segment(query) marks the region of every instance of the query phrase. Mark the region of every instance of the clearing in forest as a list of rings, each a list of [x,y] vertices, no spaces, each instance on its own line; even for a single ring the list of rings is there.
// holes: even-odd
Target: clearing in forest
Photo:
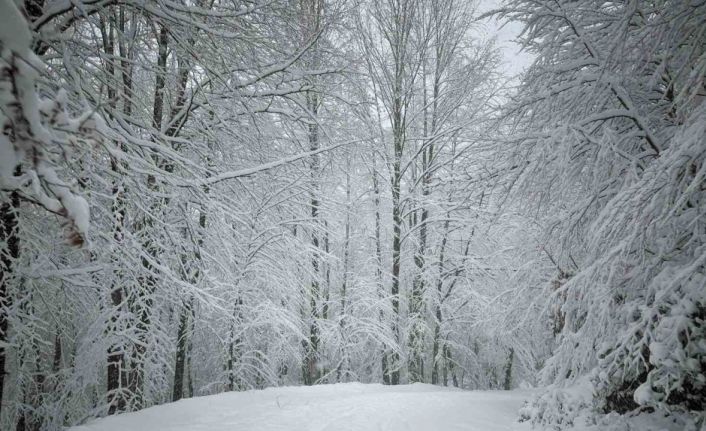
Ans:
[[[466,391],[423,384],[388,386],[377,384],[347,383],[306,387],[281,387],[192,398],[131,413],[101,419],[71,430],[76,431],[147,431],[305,431],[431,431],[438,430],[505,431],[530,430],[529,424],[517,422],[518,410],[531,393],[526,390],[502,391]]]

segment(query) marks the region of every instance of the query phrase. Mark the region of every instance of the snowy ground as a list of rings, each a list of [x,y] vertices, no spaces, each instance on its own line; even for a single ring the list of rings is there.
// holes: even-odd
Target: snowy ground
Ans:
[[[348,383],[332,385],[274,388],[258,391],[234,392],[185,400],[95,421],[71,430],[76,431],[148,431],[347,431],[426,431],[445,430],[488,431],[530,430],[528,423],[516,423],[518,410],[531,393],[527,391],[465,391],[420,384],[400,386],[386,386],[371,384]]]

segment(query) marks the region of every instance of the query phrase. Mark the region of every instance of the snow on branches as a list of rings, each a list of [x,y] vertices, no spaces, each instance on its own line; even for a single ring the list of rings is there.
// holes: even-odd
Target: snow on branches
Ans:
[[[537,56],[508,112],[519,133],[511,137],[514,164],[527,163],[527,167],[514,175],[516,193],[542,203],[547,240],[559,252],[558,271],[569,269],[573,274],[561,287],[549,292],[561,305],[562,328],[555,353],[543,369],[548,382],[571,382],[590,374],[596,390],[596,406],[601,410],[623,412],[642,407],[676,410],[703,410],[705,406],[704,317],[706,306],[706,117],[705,93],[706,55],[704,40],[706,5],[680,1],[657,2],[553,1],[508,1],[501,13],[526,24],[521,38]]]
[[[30,49],[32,39],[28,22],[13,2],[1,2],[0,7],[0,124],[3,132],[0,136],[0,187],[3,192],[18,192],[23,199],[30,201],[63,218],[66,224],[68,240],[71,244],[79,246],[85,242],[89,226],[89,205],[69,182],[60,177],[61,159],[69,157],[68,151],[86,141],[99,139],[97,131],[100,119],[89,112],[72,118],[68,111],[68,95],[62,90],[51,96],[41,96],[36,87],[43,65]]]

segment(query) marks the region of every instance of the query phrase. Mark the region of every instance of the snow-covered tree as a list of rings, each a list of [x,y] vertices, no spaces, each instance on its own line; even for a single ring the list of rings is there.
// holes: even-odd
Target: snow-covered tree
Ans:
[[[642,406],[661,410],[704,410],[704,305],[706,300],[704,255],[704,156],[704,103],[706,70],[704,36],[706,8],[700,3],[676,1],[506,1],[500,14],[525,24],[522,42],[537,56],[506,112],[513,127],[503,148],[510,154],[507,170],[515,195],[523,197],[527,209],[537,212],[546,232],[546,248],[554,257],[558,275],[546,292],[553,299],[558,346],[544,368],[546,382],[574,382],[582,376],[591,376],[597,410],[625,412]]]

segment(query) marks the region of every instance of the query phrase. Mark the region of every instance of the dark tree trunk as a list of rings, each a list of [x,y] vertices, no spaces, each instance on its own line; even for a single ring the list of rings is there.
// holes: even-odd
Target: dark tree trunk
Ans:
[[[124,392],[127,388],[127,373],[125,357],[125,346],[121,344],[112,344],[107,351],[107,395],[109,406],[108,414],[114,414],[125,410],[127,402]],[[113,184],[113,202],[111,210],[113,217],[113,238],[117,244],[123,244],[125,220],[126,215],[124,190],[120,180],[115,180]],[[108,21],[100,14],[100,26],[104,52],[108,59],[105,64],[106,71],[112,78],[115,74],[115,67],[113,61],[115,54],[115,30],[116,24],[115,17],[112,11],[107,11]],[[125,293],[122,283],[122,272],[117,268],[113,273],[113,281],[110,287],[110,301],[113,311],[111,318],[112,331],[116,329],[119,315],[122,311]],[[107,98],[111,109],[116,109],[117,91],[110,82],[107,88]],[[124,174],[124,168],[118,160],[111,158],[111,170],[116,173],[118,178]],[[131,85],[128,71],[122,70],[123,85]],[[126,115],[130,116],[131,108],[130,102],[126,99],[123,109]],[[119,27],[122,36],[124,29],[124,16],[121,11]],[[121,57],[125,55],[124,46],[121,45]],[[127,91],[127,86],[122,91]]]
[[[193,344],[193,340],[190,339],[189,341],[187,353],[187,364],[188,382],[187,389],[188,391],[187,396],[192,399],[194,395],[194,379],[192,367]],[[194,335],[195,321],[195,307],[192,306],[191,311],[191,320],[190,333]]]
[[[439,384],[439,363],[438,356],[440,352],[441,324],[442,319],[441,308],[438,304],[435,310],[435,317],[436,319],[434,327],[432,354],[433,368],[432,366],[431,384]]]
[[[175,364],[173,391],[172,401],[179,401],[183,396],[184,379],[188,341],[188,335],[187,337],[190,321],[192,303],[185,303],[182,308],[180,315],[177,339],[177,346]]]
[[[9,322],[8,313],[12,303],[10,293],[10,286],[14,279],[14,264],[20,256],[20,242],[18,228],[18,212],[20,205],[20,199],[18,193],[14,192],[10,194],[10,201],[0,204],[0,244],[4,245],[0,252],[0,406],[2,405],[4,382],[6,371],[6,350],[5,346],[8,339]]]
[[[402,154],[401,143],[395,142],[395,149],[396,159],[393,164],[392,199],[393,236],[392,253],[392,269],[391,273],[392,277],[391,294],[392,309],[393,313],[392,320],[392,331],[394,339],[399,343],[399,298],[401,251],[401,227],[402,223],[400,203],[400,192],[401,172],[400,167]],[[400,373],[399,368],[399,355],[395,349],[389,355],[388,363],[390,378],[390,384],[395,385],[399,384]]]
[[[147,275],[140,279],[140,286],[135,299],[132,303],[132,311],[137,317],[136,331],[139,342],[134,345],[130,360],[130,368],[128,380],[128,387],[132,401],[132,408],[141,410],[143,402],[142,396],[144,389],[144,364],[148,340],[147,335],[150,329],[153,299],[152,295],[156,286],[156,280],[153,274],[154,268],[147,257],[142,257],[142,265]],[[168,51],[168,28],[164,25],[160,25],[158,36],[158,47],[152,117],[152,125],[156,134],[161,131],[163,120]],[[152,228],[152,221],[149,217],[145,217],[141,227],[144,238],[143,248],[147,256],[156,260],[159,255],[158,246],[148,231]],[[147,180],[148,188],[155,193],[159,191],[158,179],[153,175],[148,175]],[[155,161],[157,165],[166,168],[161,160],[155,155]],[[154,205],[155,209],[164,202],[158,199],[160,203]]]
[[[505,370],[505,376],[503,386],[504,390],[510,390],[512,387],[512,369],[514,357],[514,349],[510,348],[507,362]]]
[[[381,231],[380,191],[378,176],[376,169],[376,164],[375,153],[373,153],[372,170],[372,178],[374,195],[375,217],[375,241],[376,263],[376,271],[377,289],[381,298],[385,297],[382,274],[382,256]],[[388,353],[384,345],[381,354],[381,367],[383,384],[390,385],[390,376],[388,362]],[[382,311],[380,311],[380,322],[384,323],[384,316]]]
[[[235,366],[240,360],[240,351],[241,339],[235,335],[237,329],[235,324],[239,324],[242,320],[242,310],[241,310],[243,303],[242,298],[238,298],[235,304],[233,315],[235,322],[231,328],[229,348],[229,355],[227,363],[228,379],[228,389],[231,391],[235,390],[239,387],[235,373]]]
[[[108,350],[107,354],[108,358],[107,375],[107,390],[109,406],[108,414],[111,415],[125,410],[126,402],[123,392],[127,386],[127,380],[125,358],[123,346],[117,345],[113,345]],[[122,305],[123,300],[122,295],[122,288],[118,286],[113,289],[111,293],[111,304],[117,311]],[[114,312],[111,322],[116,325],[117,317]]]

